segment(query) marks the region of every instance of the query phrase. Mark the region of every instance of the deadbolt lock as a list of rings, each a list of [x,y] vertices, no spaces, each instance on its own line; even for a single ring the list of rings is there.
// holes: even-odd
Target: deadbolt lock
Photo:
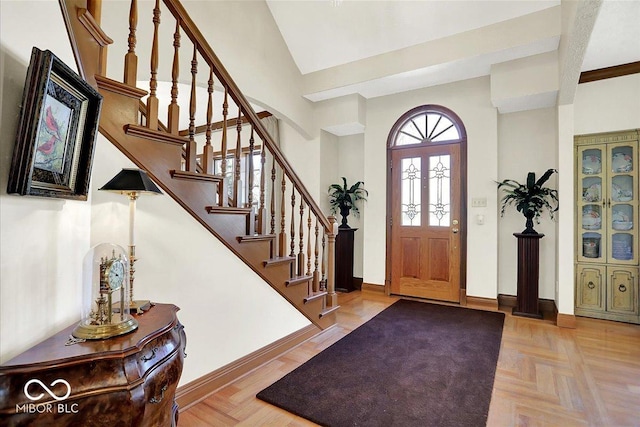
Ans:
[[[459,223],[459,221],[455,219],[452,221],[453,226],[454,225],[458,225]]]

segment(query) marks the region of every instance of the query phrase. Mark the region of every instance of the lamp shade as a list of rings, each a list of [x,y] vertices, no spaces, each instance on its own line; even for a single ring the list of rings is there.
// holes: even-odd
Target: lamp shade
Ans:
[[[125,194],[133,192],[152,194],[163,194],[161,190],[158,188],[148,176],[145,171],[138,169],[123,169],[119,173],[102,187],[98,190],[103,190]]]

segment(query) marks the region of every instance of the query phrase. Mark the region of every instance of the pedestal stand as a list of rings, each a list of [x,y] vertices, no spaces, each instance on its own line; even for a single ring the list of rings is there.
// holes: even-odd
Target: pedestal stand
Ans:
[[[336,239],[336,261],[335,276],[336,290],[343,292],[350,292],[357,289],[354,283],[353,275],[354,253],[354,235],[357,228],[339,228],[339,233]]]
[[[530,234],[514,233],[518,241],[518,264],[517,295],[517,304],[511,313],[514,315],[541,319],[542,315],[539,309],[538,300],[539,270],[539,243],[544,234]]]

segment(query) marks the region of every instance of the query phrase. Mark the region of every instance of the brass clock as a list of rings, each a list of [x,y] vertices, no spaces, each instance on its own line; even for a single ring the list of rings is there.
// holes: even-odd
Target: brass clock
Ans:
[[[83,269],[83,308],[82,319],[73,332],[74,337],[85,339],[102,339],[124,334],[134,330],[138,327],[138,323],[129,313],[129,299],[128,260],[122,247],[111,244],[101,244],[91,249],[85,258]]]

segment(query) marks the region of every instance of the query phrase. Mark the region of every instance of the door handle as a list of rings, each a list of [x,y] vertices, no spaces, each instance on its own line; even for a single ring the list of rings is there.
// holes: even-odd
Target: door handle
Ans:
[[[453,228],[452,231],[454,234],[457,234],[459,230],[458,228]]]

